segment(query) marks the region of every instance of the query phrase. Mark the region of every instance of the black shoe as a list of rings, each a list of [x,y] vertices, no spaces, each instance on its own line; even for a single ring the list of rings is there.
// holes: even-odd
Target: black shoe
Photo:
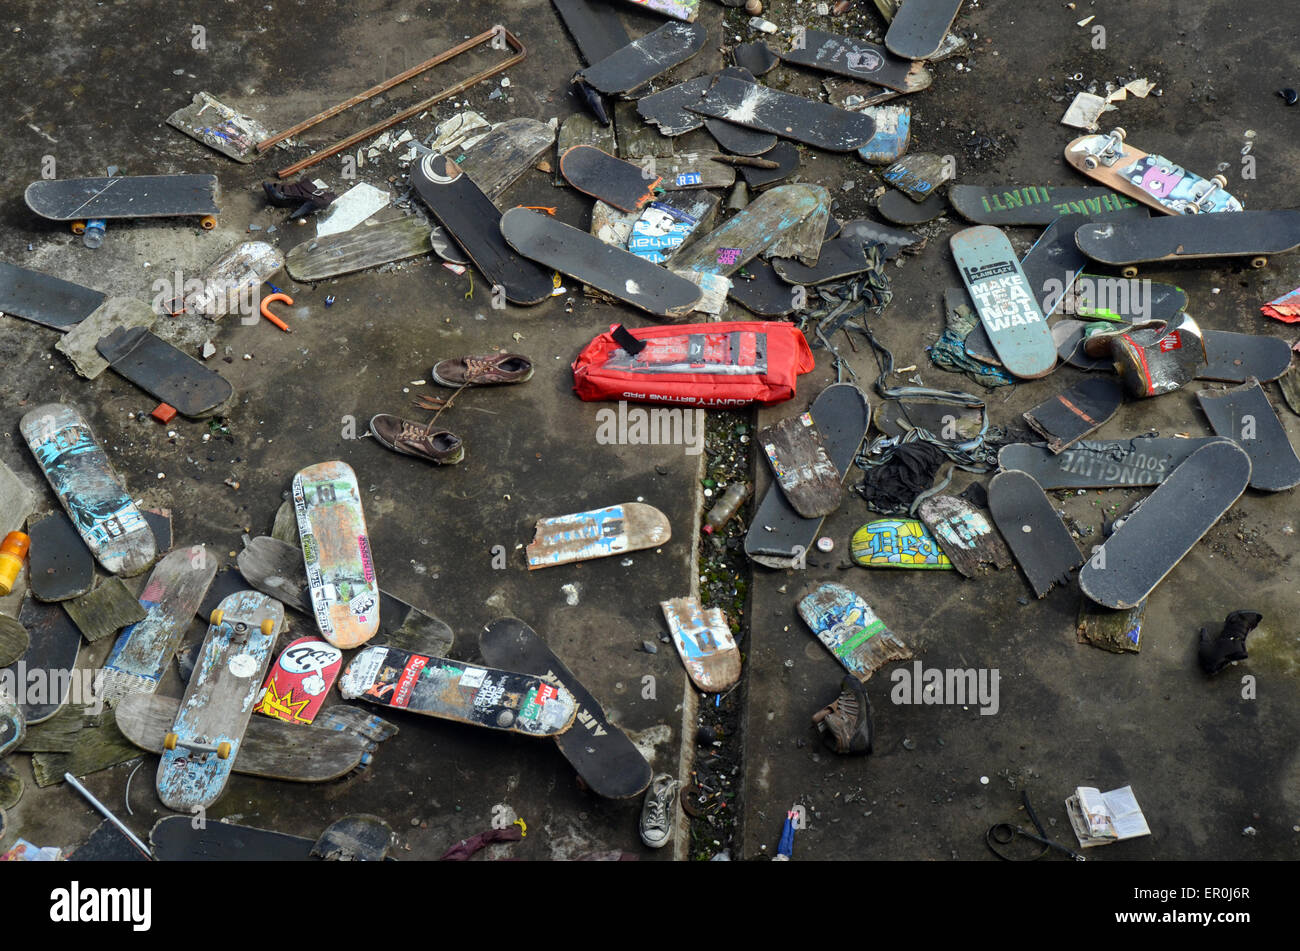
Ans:
[[[277,207],[297,206],[290,218],[303,217],[327,208],[337,197],[335,193],[319,188],[312,182],[305,179],[299,182],[285,185],[277,182],[264,182],[263,186],[268,202]]]

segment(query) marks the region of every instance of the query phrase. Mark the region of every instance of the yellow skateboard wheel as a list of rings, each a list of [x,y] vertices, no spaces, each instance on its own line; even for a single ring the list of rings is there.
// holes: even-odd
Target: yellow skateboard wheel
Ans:
[[[231,751],[231,743],[224,741],[217,746],[217,752],[219,759],[224,760],[229,758]]]
[[[71,224],[71,230],[74,235],[82,235],[86,229],[86,221],[76,221]]]
[[[205,230],[213,230],[216,226],[217,220],[214,216],[208,215],[201,218],[200,223],[201,227]]]
[[[1121,273],[1124,278],[1129,279],[1135,278],[1138,273],[1138,267],[1129,265],[1123,268]]]
[[[215,626],[221,624],[224,615],[222,610],[218,608],[213,610],[210,616],[210,625]]]
[[[263,635],[268,636],[273,634],[275,627],[275,623],[273,619],[268,618],[261,621],[260,629]]]
[[[167,733],[164,738],[164,748],[169,751],[175,750],[177,745],[178,737],[176,733]]]

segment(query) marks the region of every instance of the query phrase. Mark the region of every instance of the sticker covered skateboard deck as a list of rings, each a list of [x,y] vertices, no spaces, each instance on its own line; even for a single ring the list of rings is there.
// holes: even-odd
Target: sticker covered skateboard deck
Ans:
[[[20,425],[24,437],[69,517],[94,555],[107,572],[128,577],[142,573],[156,558],[156,544],[151,530],[119,479],[89,426],[75,409],[67,405],[51,403],[38,407],[23,416]]]
[[[307,467],[294,477],[292,491],[300,538],[316,622],[326,641],[345,650],[363,644],[377,632],[379,620],[379,591],[356,476],[350,466],[338,460]]]
[[[484,660],[496,666],[537,676],[556,686],[564,686],[574,695],[578,708],[573,728],[555,737],[557,746],[589,788],[598,795],[606,798],[625,799],[642,794],[652,779],[652,769],[642,754],[623,731],[610,722],[600,704],[578,680],[539,635],[523,622],[515,618],[500,618],[487,625],[479,635],[479,647]]]
[[[784,92],[730,75],[723,72],[701,98],[688,106],[690,110],[706,116],[776,135],[829,151],[846,152],[859,148],[872,140],[876,126],[871,117]]]
[[[771,466],[776,482],[793,508],[804,518],[824,517],[837,509],[840,503],[842,476],[830,459],[821,436],[810,413],[781,420],[759,431],[758,440]]]
[[[268,674],[255,712],[296,724],[310,724],[323,705],[342,667],[342,652],[327,642],[311,636],[296,639],[283,650]]]
[[[662,545],[671,539],[671,526],[666,516],[658,509],[645,503],[630,502],[595,510],[539,520],[536,525],[534,540],[527,546],[526,553],[529,570],[608,556]]]
[[[1129,439],[1108,441],[1081,441],[1058,453],[1044,444],[1013,443],[1002,447],[997,458],[1002,469],[1024,471],[1045,490],[1130,488],[1159,485],[1184,461],[1200,448],[1220,438],[1216,437],[1190,438],[1134,437]]]
[[[890,661],[910,659],[914,654],[883,622],[864,599],[850,589],[834,583],[824,583],[798,602],[799,615],[817,638],[846,670],[864,682]]]
[[[1014,470],[1001,472],[994,477],[988,488],[989,508],[994,520],[1038,598],[1043,598],[1055,585],[1068,583],[1072,571],[1082,565],[1084,560],[1068,530],[1040,487],[1028,474]]]
[[[554,685],[535,675],[510,672],[437,657],[430,657],[388,646],[368,646],[352,657],[339,682],[343,697],[473,725],[532,736],[554,736],[569,730],[577,714],[577,701],[566,687]]]
[[[1242,203],[1225,190],[1226,180],[1219,176],[1207,180],[1159,155],[1148,154],[1127,144],[1125,130],[1117,128],[1109,134],[1086,135],[1073,140],[1065,148],[1065,160],[1077,170],[1109,187],[1167,214],[1180,215],[1242,211]]]
[[[963,499],[948,495],[938,495],[926,499],[917,509],[918,516],[929,530],[956,570],[966,577],[972,577],[987,567],[999,570],[1012,564],[1012,556],[998,532],[984,515]]]
[[[1245,451],[1229,441],[1217,441],[1196,451],[1144,500],[1141,505],[1088,560],[1078,575],[1083,594],[1101,605],[1115,609],[1133,608],[1139,605],[1239,498],[1251,480],[1251,462]]]
[[[142,327],[119,328],[97,341],[96,348],[114,371],[159,400],[170,405],[185,417],[200,418],[211,415],[231,399],[234,387],[219,374]]]
[[[67,330],[82,321],[106,301],[104,293],[48,275],[0,262],[0,312],[12,315],[58,330]]]
[[[726,691],[736,684],[741,674],[741,657],[725,615],[718,607],[706,608],[695,597],[684,597],[661,602],[661,607],[673,642],[691,680],[700,691],[715,693]]]
[[[40,600],[52,602],[77,598],[92,590],[94,574],[94,558],[74,526],[65,513],[57,512],[29,524],[28,533],[32,541],[29,551],[28,580],[31,593]]]
[[[1274,492],[1292,488],[1300,483],[1300,463],[1285,430],[1258,382],[1252,379],[1240,386],[1222,391],[1201,390],[1197,394],[1197,400],[1215,433],[1236,443],[1250,457],[1251,469],[1249,486],[1257,490]]]
[[[1095,186],[1072,186],[1038,185],[1000,187],[954,183],[948,190],[947,197],[950,204],[961,216],[974,223],[1002,226],[1027,225],[1048,225],[1059,216],[1074,214],[1096,215],[1129,207],[1140,207],[1134,199],[1109,189]]]
[[[182,698],[171,732],[164,738],[164,749],[157,773],[157,789],[162,803],[175,811],[186,812],[213,804],[221,795],[237,760],[275,642],[284,625],[283,606],[263,593],[243,591],[227,597],[213,614],[195,669]]]
[[[849,544],[852,560],[863,567],[942,570],[952,570],[954,566],[925,525],[918,519],[887,518],[870,521],[855,531]]]

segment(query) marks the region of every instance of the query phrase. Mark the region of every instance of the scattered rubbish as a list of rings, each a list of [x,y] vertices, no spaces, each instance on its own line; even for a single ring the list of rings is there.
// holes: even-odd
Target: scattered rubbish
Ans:
[[[1104,845],[1150,834],[1150,829],[1129,785],[1104,793],[1093,787],[1077,787],[1065,803],[1072,827],[1082,848]]]
[[[1286,323],[1295,323],[1300,322],[1300,288],[1296,288],[1262,306],[1261,311],[1264,315]]]
[[[1209,675],[1217,674],[1229,665],[1238,661],[1247,659],[1246,638],[1262,620],[1262,614],[1249,611],[1232,611],[1226,618],[1218,636],[1211,636],[1208,628],[1202,627],[1199,632],[1198,645],[1198,660],[1203,671]]]
[[[1145,599],[1133,608],[1114,610],[1097,605],[1085,596],[1081,595],[1076,628],[1077,641],[1114,653],[1139,652],[1142,628],[1146,605]]]
[[[270,132],[258,121],[224,104],[206,92],[195,93],[190,105],[176,111],[167,118],[167,123],[215,150],[241,163],[249,163],[256,157],[255,150],[256,143],[268,137]]]
[[[1277,91],[1282,98],[1287,106],[1291,106],[1295,105],[1297,101],[1300,101],[1300,94],[1294,89],[1289,87]]]
[[[331,204],[329,213],[317,220],[317,237],[323,237],[349,231],[389,204],[390,200],[387,192],[363,182],[356,185],[341,196]]]
[[[284,256],[278,249],[265,242],[244,242],[218,259],[205,270],[200,281],[201,290],[186,293],[181,306],[186,313],[196,313],[215,321],[230,313],[251,313],[251,304],[257,290],[267,279],[284,265]]]

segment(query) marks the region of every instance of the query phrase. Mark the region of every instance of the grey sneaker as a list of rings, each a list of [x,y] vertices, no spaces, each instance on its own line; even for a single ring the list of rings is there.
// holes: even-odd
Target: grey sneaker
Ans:
[[[672,836],[675,826],[677,811],[677,795],[679,783],[668,774],[662,772],[654,777],[647,791],[639,824],[640,837],[644,844],[652,848],[660,848],[667,844]]]

